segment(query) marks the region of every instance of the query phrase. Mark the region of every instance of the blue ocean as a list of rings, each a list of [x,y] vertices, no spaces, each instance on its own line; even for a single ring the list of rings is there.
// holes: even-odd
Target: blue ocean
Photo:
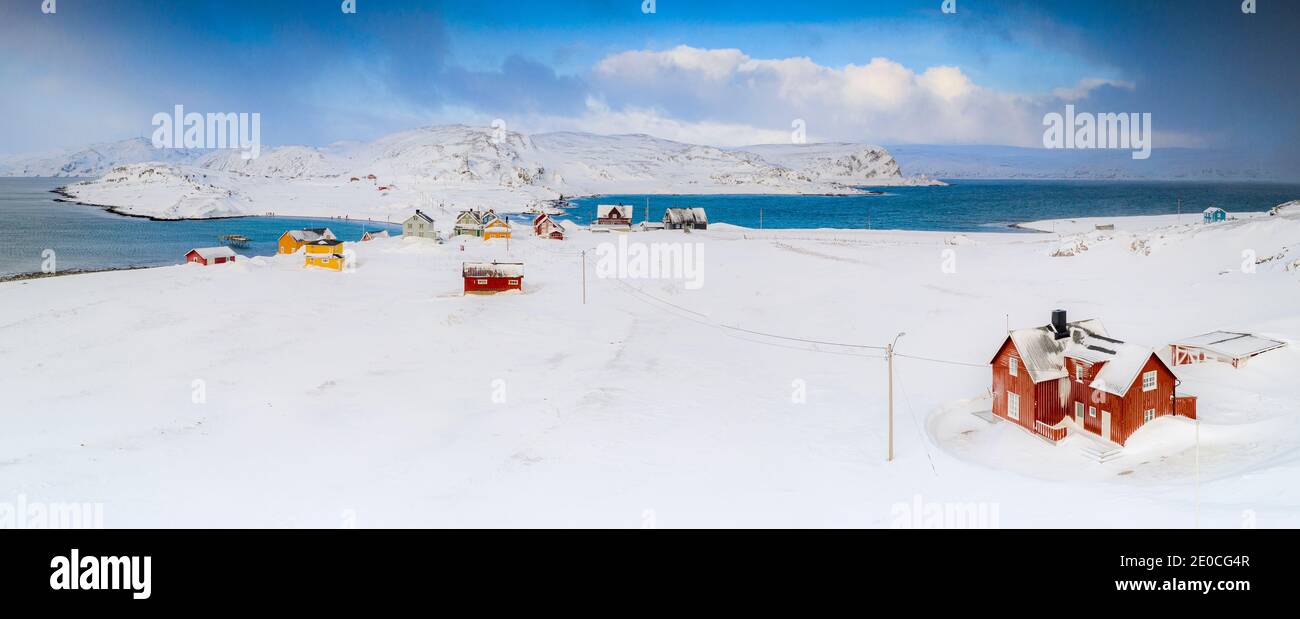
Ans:
[[[1300,185],[1266,183],[1050,181],[951,181],[948,187],[875,188],[881,195],[827,196],[729,195],[612,195],[575,199],[565,218],[586,225],[594,216],[597,203],[622,203],[635,206],[635,221],[645,221],[647,200],[650,219],[660,221],[665,207],[697,206],[706,208],[710,221],[756,228],[829,228],[958,231],[1009,231],[1011,223],[1070,217],[1171,214],[1181,211],[1191,217],[1212,205],[1232,211],[1263,211],[1288,200],[1300,199]],[[40,271],[43,249],[55,249],[60,271],[180,264],[190,248],[218,245],[220,236],[239,233],[252,239],[249,247],[237,250],[243,255],[274,255],[278,237],[286,229],[328,226],[343,240],[357,240],[365,229],[385,228],[400,233],[400,226],[379,222],[370,223],[333,219],[262,217],[164,222],[115,215],[100,208],[57,202],[50,190],[68,183],[69,179],[31,178],[0,178],[0,277]]]
[[[286,230],[308,227],[328,227],[343,241],[357,241],[365,229],[387,229],[400,234],[399,225],[330,219],[271,217],[248,217],[212,220],[156,221],[113,214],[101,208],[54,201],[57,197],[51,190],[69,183],[70,179],[34,178],[0,178],[0,277],[40,271],[44,249],[54,249],[58,271],[159,266],[184,263],[184,254],[192,248],[218,246],[223,235],[240,234],[250,238],[249,246],[235,250],[245,256],[275,255],[279,236]]]
[[[866,188],[884,195],[829,196],[653,195],[612,195],[576,199],[565,217],[584,225],[595,216],[595,205],[623,203],[634,206],[635,222],[645,221],[648,199],[650,220],[661,221],[665,207],[705,207],[709,221],[756,228],[833,228],[946,231],[1006,231],[1011,224],[1038,220],[1083,217],[1198,213],[1213,205],[1229,211],[1265,211],[1285,201],[1300,199],[1300,184],[1204,182],[1149,182],[954,180],[947,187],[912,187]]]

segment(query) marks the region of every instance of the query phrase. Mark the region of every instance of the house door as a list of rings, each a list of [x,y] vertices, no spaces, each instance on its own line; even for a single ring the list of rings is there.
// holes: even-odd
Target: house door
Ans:
[[[1075,406],[1074,417],[1077,424],[1083,429],[1085,421],[1084,416],[1084,407],[1083,403],[1079,402],[1075,402]]]
[[[1101,420],[1101,435],[1103,439],[1110,440],[1111,438],[1111,412],[1103,410]]]

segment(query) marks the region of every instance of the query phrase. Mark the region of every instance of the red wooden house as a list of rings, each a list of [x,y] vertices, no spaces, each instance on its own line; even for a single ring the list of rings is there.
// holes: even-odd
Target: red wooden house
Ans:
[[[1177,395],[1178,380],[1168,365],[1150,349],[1111,338],[1098,320],[1067,322],[1065,311],[1056,310],[1048,326],[1011,331],[992,359],[993,413],[1049,440],[1059,441],[1072,431],[1083,431],[1122,446],[1141,425],[1159,416],[1176,414],[1195,418],[1195,397]]]
[[[235,262],[237,256],[233,250],[228,247],[223,247],[200,248],[192,249],[185,255],[187,263],[194,263],[206,266],[214,264],[223,264],[229,262]]]
[[[464,294],[488,294],[513,290],[522,290],[523,270],[523,263],[463,263]]]
[[[535,235],[541,237],[556,240],[563,240],[565,232],[564,227],[552,219],[550,215],[545,213],[541,213],[535,217],[532,223]]]

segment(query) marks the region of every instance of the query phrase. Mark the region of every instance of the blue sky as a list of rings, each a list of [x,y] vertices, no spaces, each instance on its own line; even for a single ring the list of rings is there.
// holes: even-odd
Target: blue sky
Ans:
[[[957,15],[940,13],[941,0],[797,2],[657,0],[654,14],[644,14],[641,0],[424,2],[357,0],[357,14],[343,15],[339,0],[222,1],[58,0],[55,15],[41,14],[39,0],[0,0],[0,74],[7,96],[0,101],[0,153],[33,152],[149,134],[152,114],[182,103],[191,111],[260,112],[265,143],[323,144],[339,140],[370,139],[391,131],[450,121],[484,125],[502,118],[511,129],[649,133],[693,142],[728,144],[782,140],[795,120],[804,120],[810,139],[886,143],[1033,144],[1041,132],[1041,115],[1071,102],[1082,110],[1152,112],[1160,145],[1244,149],[1295,157],[1300,86],[1293,43],[1300,34],[1300,3],[1262,0],[1257,15],[1244,15],[1235,0],[1021,1],[957,0]]]

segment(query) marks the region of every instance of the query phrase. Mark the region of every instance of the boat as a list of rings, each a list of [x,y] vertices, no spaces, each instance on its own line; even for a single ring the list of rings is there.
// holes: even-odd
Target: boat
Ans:
[[[248,246],[250,242],[249,237],[238,234],[228,234],[220,237],[220,242],[225,245],[232,247],[244,248]]]

